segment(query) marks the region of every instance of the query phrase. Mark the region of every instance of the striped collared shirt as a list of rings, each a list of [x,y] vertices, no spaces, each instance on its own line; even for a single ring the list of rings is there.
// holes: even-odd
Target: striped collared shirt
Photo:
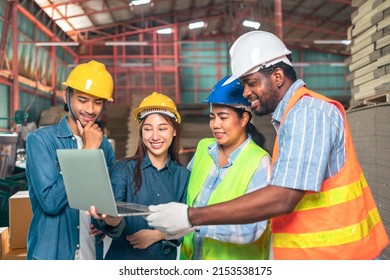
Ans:
[[[201,226],[199,230],[194,233],[194,250],[193,259],[202,259],[202,244],[205,237],[210,238],[224,242],[243,244],[251,243],[257,240],[262,234],[267,224],[266,220],[258,223],[238,225],[223,225]],[[214,163],[212,167],[201,191],[194,202],[194,207],[199,207],[206,206],[212,193],[224,178],[242,150],[243,150],[252,138],[248,135],[248,139],[229,155],[228,164],[222,167],[219,167],[219,146],[216,141],[208,147],[208,153],[212,156]],[[248,193],[266,186],[268,183],[270,176],[270,169],[271,161],[269,156],[265,156],[261,161],[248,186],[246,193]],[[188,165],[188,169],[192,171],[193,158]]]
[[[298,189],[308,191],[320,191],[321,187],[323,181],[337,173],[343,166],[345,162],[345,153],[344,122],[342,114],[335,105],[329,103],[319,99],[307,96],[302,97],[291,109],[285,119],[282,125],[279,124],[292,95],[301,87],[306,85],[302,80],[297,80],[289,89],[277,107],[272,116],[272,121],[277,131],[279,140],[279,148],[278,157],[272,170],[270,185],[274,185],[294,189]]]

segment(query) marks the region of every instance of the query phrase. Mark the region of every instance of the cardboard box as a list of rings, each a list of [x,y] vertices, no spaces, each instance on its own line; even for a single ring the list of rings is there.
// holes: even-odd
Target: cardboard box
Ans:
[[[25,248],[21,249],[10,250],[6,255],[4,255],[2,259],[5,260],[26,260],[27,253],[27,249]]]
[[[9,224],[10,246],[11,249],[19,249],[27,247],[27,235],[29,227],[32,217],[32,213],[28,191],[20,191],[12,195],[9,199]]]
[[[2,259],[4,255],[6,255],[9,251],[9,242],[8,227],[1,227],[0,230],[0,259]]]

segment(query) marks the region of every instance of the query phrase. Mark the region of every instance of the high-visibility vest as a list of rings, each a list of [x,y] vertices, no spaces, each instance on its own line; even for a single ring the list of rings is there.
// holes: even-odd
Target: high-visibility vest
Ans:
[[[324,181],[319,192],[306,192],[292,213],[271,219],[271,225],[273,236],[273,250],[275,259],[375,259],[389,243],[388,238],[369,187],[357,159],[345,111],[340,103],[302,87],[294,93],[287,106],[281,121],[281,125],[289,111],[299,99],[305,96],[311,96],[336,105],[343,115],[345,129],[345,164],[338,173]],[[273,154],[273,164],[278,156],[278,139],[276,137]]]
[[[210,205],[236,198],[245,194],[248,185],[262,158],[267,155],[267,152],[258,146],[251,140],[246,147],[241,151],[236,160],[229,170],[225,177],[215,189],[211,195],[207,205]],[[215,260],[234,260],[265,259],[269,259],[270,237],[270,230],[268,225],[266,229],[258,240],[249,244],[236,244],[224,242],[209,238],[204,239],[202,247],[202,259]],[[208,146],[216,140],[213,138],[208,138],[200,141],[195,152],[193,166],[189,182],[187,194],[187,204],[192,206],[197,196],[202,189],[214,162],[212,157],[208,154]],[[184,237],[181,247],[181,254],[180,258],[190,260],[192,257],[194,249],[193,238],[193,232]]]

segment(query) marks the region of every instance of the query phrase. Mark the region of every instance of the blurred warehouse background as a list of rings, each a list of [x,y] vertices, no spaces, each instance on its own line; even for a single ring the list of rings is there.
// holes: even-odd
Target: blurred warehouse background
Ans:
[[[370,183],[383,220],[390,234],[390,106],[390,1],[380,0],[226,0],[137,0],[0,0],[0,227],[9,225],[8,198],[17,191],[26,189],[24,170],[26,134],[37,128],[57,123],[64,114],[63,106],[64,82],[68,74],[76,65],[93,59],[104,63],[114,79],[114,101],[108,105],[102,117],[106,135],[112,141],[117,158],[133,155],[137,141],[136,124],[131,112],[145,96],[155,91],[168,95],[175,101],[183,118],[181,154],[183,165],[189,161],[199,140],[211,135],[208,124],[208,107],[202,102],[219,79],[230,73],[229,48],[238,36],[256,29],[272,32],[281,38],[293,53],[293,63],[298,75],[314,90],[341,102],[347,110],[359,159]],[[271,115],[252,119],[266,137],[267,150],[272,151],[275,131],[270,121]],[[383,252],[383,258],[390,259],[390,248]]]

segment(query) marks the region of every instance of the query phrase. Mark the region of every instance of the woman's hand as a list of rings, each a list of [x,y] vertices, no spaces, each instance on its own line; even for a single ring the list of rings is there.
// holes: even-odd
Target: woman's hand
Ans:
[[[131,235],[127,235],[127,237],[126,238],[135,249],[145,249],[152,245],[153,244],[161,240],[165,239],[165,234],[161,232],[158,230],[153,230],[145,229],[137,232]]]
[[[103,240],[105,238],[106,234],[98,229],[92,224],[90,224],[90,234],[95,236],[99,236],[98,244],[100,244]]]
[[[96,209],[93,205],[92,207],[91,205],[90,210],[88,213],[95,219],[98,220],[104,220],[106,224],[114,227],[116,226],[122,221],[123,217],[118,217],[110,216],[106,214],[98,214]]]

